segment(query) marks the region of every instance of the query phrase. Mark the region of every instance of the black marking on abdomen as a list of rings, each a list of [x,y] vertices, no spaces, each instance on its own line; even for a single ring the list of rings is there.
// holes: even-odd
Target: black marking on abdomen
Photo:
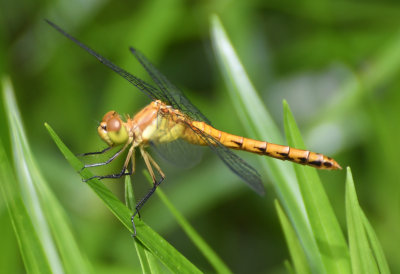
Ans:
[[[278,152],[279,155],[284,156],[282,157],[286,160],[295,160],[293,158],[289,157],[289,153],[282,152]]]
[[[303,157],[298,157],[300,158],[296,158],[300,161],[300,163],[304,164],[307,163],[307,158]]]
[[[243,139],[242,142],[237,141],[233,140],[231,141],[236,144],[241,148],[243,144]]]
[[[259,150],[260,151],[265,153],[266,151],[266,146],[265,148],[261,147],[253,147]]]
[[[321,167],[322,163],[320,160],[317,160],[309,162],[310,165],[314,165],[315,166]]]
[[[332,167],[333,164],[331,162],[325,161],[323,164],[324,166],[330,168],[328,167]]]
[[[266,143],[262,143],[265,144],[265,147],[257,147],[259,146],[253,147],[259,150],[261,152],[266,153],[267,148],[268,144],[269,143],[264,142]]]

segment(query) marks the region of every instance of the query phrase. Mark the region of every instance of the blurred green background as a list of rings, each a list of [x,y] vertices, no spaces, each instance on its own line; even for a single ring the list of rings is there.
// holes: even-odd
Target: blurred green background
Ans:
[[[309,149],[334,157],[343,167],[351,166],[361,204],[377,233],[393,272],[400,272],[398,253],[400,218],[399,154],[400,122],[400,6],[396,1],[194,1],[164,0],[134,1],[21,1],[0,1],[0,70],[2,75],[10,75],[31,146],[42,171],[68,214],[78,241],[97,271],[121,273],[139,271],[139,264],[129,234],[73,171],[52,142],[43,125],[47,121],[75,153],[101,150],[105,146],[97,136],[96,128],[104,113],[112,109],[131,115],[149,102],[146,96],[47,25],[42,19],[49,19],[117,64],[143,79],[150,79],[127,49],[131,45],[139,49],[174,83],[181,88],[192,101],[218,128],[237,134],[245,133],[227,95],[226,87],[218,70],[210,40],[210,15],[215,13],[219,15],[252,81],[278,124],[282,128],[282,100],[286,99],[292,108]],[[161,161],[168,178],[162,186],[173,202],[234,272],[243,273],[284,272],[283,261],[289,257],[273,204],[276,195],[268,181],[268,174],[260,169],[267,187],[267,197],[259,197],[229,171],[217,157],[206,151],[201,162],[192,169],[181,169]],[[157,198],[153,197],[141,211],[142,218],[203,271],[211,271],[211,267],[189,241]],[[1,239],[0,270],[10,273],[24,270],[5,205],[0,200],[0,221]],[[319,172],[336,213],[345,230],[344,201],[344,172]],[[138,156],[137,173],[133,179],[138,198],[149,188],[142,175],[143,164]],[[3,101],[0,105],[1,139],[9,145]],[[101,174],[116,172],[122,161],[93,171]],[[107,185],[122,198],[124,185],[110,180]],[[257,167],[257,155],[239,154]]]

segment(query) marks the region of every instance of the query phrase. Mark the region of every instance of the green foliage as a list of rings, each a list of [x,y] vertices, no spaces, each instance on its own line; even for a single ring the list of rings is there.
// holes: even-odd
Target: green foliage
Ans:
[[[356,194],[353,180],[350,168],[347,169],[346,190],[346,207],[348,230],[349,245],[352,269],[353,273],[390,273],[386,260],[383,255],[380,245],[376,238],[375,234],[371,228],[367,219],[359,206]]]
[[[349,257],[347,245],[339,224],[330,204],[316,170],[312,168],[298,165],[294,165],[295,170],[305,207],[310,221],[313,237],[316,241],[323,261],[326,272],[339,273],[350,273]],[[306,149],[288,104],[284,100],[285,130],[288,142],[290,146],[302,149]]]
[[[20,247],[20,251],[26,268],[29,272],[36,273],[51,273],[50,267],[45,253],[30,219],[26,208],[23,202],[21,194],[17,188],[16,179],[11,167],[11,164],[7,158],[2,144],[0,147],[0,160],[1,158],[0,166],[1,170],[0,175],[1,188],[2,196],[6,203],[17,239]]]
[[[293,165],[297,179],[295,183],[299,190],[288,188],[290,179],[282,179],[286,175],[272,162],[270,166],[272,174],[276,175],[272,179],[283,203],[291,224],[278,202],[276,205],[292,258],[297,273],[305,273],[309,272],[320,273],[351,273],[349,251],[344,236],[321,183],[316,170],[312,168],[298,165]],[[259,102],[260,101],[223,28],[218,18],[213,17],[213,40],[219,59],[219,63],[231,92],[231,96],[237,104],[245,121],[259,139],[271,139],[279,134],[275,129],[267,112]],[[290,146],[302,149],[306,149],[292,114],[286,101],[284,101],[284,124],[288,142]],[[365,250],[369,244],[365,237],[357,242],[365,246],[359,250]],[[367,261],[358,263],[373,273],[378,273],[368,266]],[[271,135],[266,137],[256,134],[266,132]],[[366,259],[371,265],[375,262],[372,257]],[[348,237],[353,239],[360,233],[354,233]],[[299,214],[299,209],[304,208],[303,214]],[[266,124],[271,125],[268,130],[264,128]],[[298,194],[299,199],[293,199]],[[261,119],[264,123],[257,123]],[[347,218],[349,223],[351,219]]]
[[[85,258],[80,251],[71,231],[69,223],[61,206],[48,187],[48,183],[43,179],[30,148],[20,119],[20,115],[15,101],[13,89],[9,79],[3,78],[3,94],[10,130],[14,162],[13,168],[5,155],[5,149],[0,147],[0,152],[2,161],[0,166],[2,170],[1,185],[2,193],[12,220],[14,229],[25,265],[26,271],[34,273],[57,273],[66,271],[72,273],[87,273],[90,268]]]
[[[132,234],[134,233],[131,221],[132,211],[119,200],[109,189],[105,187],[103,183],[96,178],[89,180],[94,175],[87,169],[81,169],[85,166],[79,160],[64,144],[48,124],[46,124],[46,128],[64,156],[74,168],[79,173],[89,186],[107,206],[109,209],[117,218],[130,232]],[[135,220],[136,231],[137,233],[135,238],[141,242],[144,246],[166,266],[175,273],[195,273],[200,271],[193,265],[182,255],[165,240],[161,237],[136,216],[134,222]],[[128,193],[128,199],[132,202],[132,195]]]
[[[167,207],[188,237],[206,258],[213,267],[217,273],[232,273],[229,269],[225,264],[219,257],[211,248],[201,237],[196,231],[178,210],[174,206],[161,189],[158,189],[156,193],[166,207]],[[149,174],[146,172],[147,178],[151,185],[152,182]]]
[[[291,266],[289,262],[286,262],[287,267],[289,273],[311,273],[311,270],[306,258],[305,253],[297,236],[295,231],[292,226],[289,219],[288,219],[278,201],[275,201],[276,211],[277,209],[278,216],[280,220],[283,231],[285,235],[286,242],[293,262],[293,266]],[[293,270],[296,269],[296,271]]]
[[[167,177],[161,188],[177,210],[218,255],[209,259],[185,235],[165,204],[155,194],[141,211],[142,219],[201,271],[216,271],[210,261],[219,256],[231,271],[253,273],[312,272],[360,270],[368,264],[371,270],[400,272],[399,249],[400,236],[399,177],[397,142],[400,138],[399,30],[400,9],[394,1],[211,1],[151,0],[120,3],[105,1],[90,1],[83,5],[67,2],[3,2],[0,29],[0,73],[11,75],[27,138],[21,138],[22,123],[10,119],[9,103],[3,95],[0,100],[1,143],[0,154],[0,226],[1,230],[0,273],[53,272],[60,268],[68,272],[98,272],[102,273],[163,272],[168,268],[140,241],[131,239],[129,216],[132,210],[133,200],[126,207],[114,197],[124,197],[125,186],[105,181],[107,188],[97,186],[94,193],[66,163],[42,126],[45,121],[51,124],[73,153],[101,150],[102,146],[96,133],[97,121],[110,109],[132,115],[149,102],[146,97],[47,26],[42,19],[48,18],[128,71],[148,81],[148,76],[129,53],[128,46],[137,47],[164,72],[219,129],[253,138],[310,149],[335,158],[344,167],[350,165],[357,189],[357,197],[345,171],[325,172],[244,153],[239,154],[258,168],[263,178],[267,192],[265,199],[258,197],[247,188],[215,157],[206,153],[201,163],[190,170],[178,170],[160,162]],[[133,178],[136,196],[140,197],[148,186],[139,171]],[[121,163],[89,170],[95,174],[115,173]],[[137,227],[146,237],[152,235],[143,221],[137,220]],[[233,56],[216,44],[228,42],[233,49]],[[288,105],[292,110],[302,134],[301,139]],[[108,203],[117,215],[117,219],[103,205]],[[137,171],[145,168],[137,156]],[[219,14],[211,20],[212,36],[209,32],[211,14]],[[210,36],[217,55],[212,54]],[[281,133],[285,124],[286,142]],[[26,178],[32,178],[33,184],[26,184]],[[281,102],[287,100],[282,114]],[[133,194],[129,194],[126,200],[132,200]],[[92,161],[103,160],[95,156]]]

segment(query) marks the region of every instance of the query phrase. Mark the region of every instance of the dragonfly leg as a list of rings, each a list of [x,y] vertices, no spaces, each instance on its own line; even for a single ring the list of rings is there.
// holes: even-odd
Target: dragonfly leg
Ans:
[[[77,154],[78,157],[82,157],[90,155],[93,155],[102,154],[106,152],[112,148],[111,146],[108,147],[100,151],[96,152],[91,152],[79,154]]]
[[[90,167],[95,167],[109,164],[112,161],[116,158],[126,149],[129,144],[130,143],[127,143],[118,151],[106,161],[105,162],[90,164],[85,164],[83,168],[78,172],[80,172],[84,169]],[[101,152],[103,153],[112,147],[110,147],[106,149]]]
[[[146,151],[141,147],[140,146],[140,150],[143,157],[146,165],[151,176],[153,181],[153,186],[151,190],[137,203],[135,212],[134,213],[131,218],[132,226],[133,226],[134,234],[131,236],[135,237],[136,235],[136,228],[134,222],[134,218],[137,214],[140,218],[140,214],[139,211],[145,203],[152,195],[160,184],[162,183],[165,178],[165,176],[161,169],[158,165]],[[160,180],[158,182],[156,179],[154,172],[152,168],[152,164],[154,166],[161,176]]]
[[[146,153],[148,158],[150,162],[156,169],[159,173],[161,175],[162,179],[160,183],[161,183],[164,178],[165,178],[165,174],[164,174],[159,166],[150,155],[151,154]],[[155,181],[154,179],[153,182]]]
[[[136,163],[135,158],[134,148],[132,145],[132,148],[130,150],[132,149],[133,150],[131,156],[131,171],[133,175],[135,171],[135,161]]]
[[[86,182],[95,178],[98,178],[99,180],[107,178],[114,179],[120,178],[120,177],[128,175],[131,175],[131,173],[130,171],[126,172],[125,173],[126,169],[125,166],[121,171],[121,172],[117,174],[103,175],[104,176],[98,175],[94,176],[84,180],[82,181]]]
[[[104,175],[100,175],[94,176],[88,179],[84,180],[84,182],[88,181],[95,178],[102,179],[109,178],[114,179],[119,178],[123,176],[130,175],[133,173],[134,169],[131,170],[126,172],[129,162],[130,159],[131,161],[131,157],[133,154],[134,150],[134,146],[131,146],[131,147],[128,152],[124,165],[120,173],[116,174]],[[108,160],[108,164],[110,162],[117,157],[120,153],[126,149],[127,145],[126,145]]]

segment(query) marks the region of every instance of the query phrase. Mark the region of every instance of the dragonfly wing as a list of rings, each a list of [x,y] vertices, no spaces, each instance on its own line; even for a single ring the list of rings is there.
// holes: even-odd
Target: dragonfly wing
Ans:
[[[132,47],[130,47],[130,50],[140,63],[146,70],[156,84],[159,88],[159,92],[158,96],[160,100],[176,109],[178,109],[193,119],[199,121],[203,121],[210,124],[210,122],[189,100],[185,95],[166,78],[162,73],[158,71],[150,61],[140,52]]]
[[[156,88],[137,77],[131,74],[118,66],[69,34],[52,22],[46,19],[46,22],[66,37],[82,48],[101,62],[135,86],[153,100],[160,100],[176,109],[178,109],[193,119],[200,121],[204,121],[210,124],[209,120],[185,97],[181,91],[177,88],[147,60],[145,56],[133,48],[131,46],[130,50],[150,75],[159,88]]]
[[[209,147],[213,150],[228,167],[238,176],[245,182],[256,192],[260,195],[265,195],[265,190],[263,186],[261,178],[258,172],[249,164],[237,155],[224,146],[218,141],[215,146],[210,145]]]
[[[46,19],[46,22],[66,37],[82,48],[90,54],[98,59],[101,63],[105,65],[124,78],[143,92],[153,100],[159,99],[163,101],[163,100],[167,100],[159,90],[139,78],[134,76],[125,70],[119,67],[106,58],[102,56],[98,53],[90,48],[80,41],[63,30],[58,26],[52,22]]]
[[[200,161],[202,157],[203,152],[203,148],[199,146],[195,146],[189,143],[182,139],[178,139],[171,142],[163,143],[159,144],[150,142],[150,146],[155,153],[157,155],[166,162],[180,168],[188,169],[193,167],[197,165]]]
[[[261,177],[257,171],[253,167],[240,157],[234,153],[217,140],[211,136],[202,131],[195,128],[191,127],[195,132],[199,136],[206,142],[213,152],[215,152],[224,163],[238,176],[245,182],[256,192],[260,195],[264,195],[265,191],[264,187],[262,183]]]

